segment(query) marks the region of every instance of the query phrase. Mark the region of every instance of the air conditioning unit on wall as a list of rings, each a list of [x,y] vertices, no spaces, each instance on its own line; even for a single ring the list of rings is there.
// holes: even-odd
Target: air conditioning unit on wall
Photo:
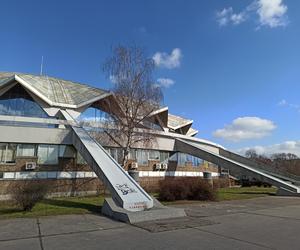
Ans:
[[[25,169],[28,170],[32,170],[36,169],[37,165],[36,167],[36,162],[26,162]]]
[[[136,162],[132,162],[130,166],[131,169],[136,169],[134,170],[138,169],[138,163]]]
[[[155,166],[155,170],[159,171],[160,170],[162,169],[162,164],[160,163],[156,163]]]
[[[162,163],[161,166],[162,171],[163,170],[167,170],[168,166],[168,164],[166,163]]]

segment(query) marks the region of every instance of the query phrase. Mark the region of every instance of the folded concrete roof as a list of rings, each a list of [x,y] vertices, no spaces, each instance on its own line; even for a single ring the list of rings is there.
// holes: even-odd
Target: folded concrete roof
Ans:
[[[36,75],[12,72],[0,72],[0,90],[6,91],[9,87],[9,84],[17,82],[19,83],[28,90],[39,97],[51,106],[70,108],[74,109],[91,104],[102,99],[107,96],[112,95],[111,92],[84,84],[41,75]],[[153,112],[153,115],[159,115],[162,124],[175,131],[180,129],[182,133],[192,136],[198,132],[191,128],[193,121],[174,115],[168,114],[168,107],[164,107]]]
[[[108,91],[97,88],[92,87],[87,85],[74,82],[46,76],[40,76],[28,74],[5,72],[0,72],[0,88],[4,85],[13,80],[18,81],[26,87],[34,92],[51,105],[54,106],[64,106],[71,107],[75,108],[95,101],[102,98],[104,94],[109,94]]]
[[[168,114],[168,127],[174,130],[188,126],[190,126],[193,122],[193,120],[189,120],[181,117],[170,114]]]

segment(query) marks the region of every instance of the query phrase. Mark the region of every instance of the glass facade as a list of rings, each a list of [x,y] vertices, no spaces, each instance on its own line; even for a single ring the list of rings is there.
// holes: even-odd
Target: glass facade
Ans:
[[[60,145],[59,148],[59,157],[68,158],[75,158],[76,152],[76,151],[73,146],[64,145]]]
[[[81,155],[77,152],[73,146],[63,145],[39,144],[24,144],[4,143],[0,143],[0,163],[15,163],[17,157],[37,157],[37,163],[41,165],[57,165],[59,161],[59,158],[76,158],[77,164],[87,164]],[[170,152],[157,150],[135,149],[130,149],[128,159],[136,161],[140,166],[148,166],[149,161],[154,161],[168,163],[168,161],[176,161],[178,166],[182,166],[191,165],[195,167],[204,166],[214,166],[216,165],[205,162],[201,159],[187,154],[177,152],[170,155]],[[107,152],[121,165],[123,158],[123,151],[119,148],[106,148]]]
[[[38,105],[26,91],[22,86],[18,85],[16,85],[9,90],[1,96],[0,97],[0,115],[23,116],[32,117],[47,118],[49,117],[45,111]]]
[[[14,163],[15,161],[17,145],[16,144],[6,143],[0,143],[0,163]]]
[[[58,147],[60,146],[56,145],[53,145],[42,144],[38,145],[38,153],[37,151],[38,159],[38,163],[40,164],[44,164],[53,165],[58,164],[58,151],[59,153]]]
[[[148,151],[140,149],[139,148],[136,152],[137,157],[137,161],[139,165],[148,165]]]
[[[156,150],[149,150],[149,160],[160,160],[160,152]]]
[[[203,160],[199,158],[188,154],[177,152],[178,153],[174,153],[170,158],[171,161],[176,161],[178,166],[185,166],[189,164],[190,164],[195,167],[197,167],[203,165],[204,161]]]
[[[36,155],[36,145],[32,144],[19,144],[17,147],[17,156],[30,157],[31,155],[31,157]]]
[[[83,165],[88,164],[86,162],[79,152],[77,152],[76,156],[76,160],[77,164],[82,164]]]

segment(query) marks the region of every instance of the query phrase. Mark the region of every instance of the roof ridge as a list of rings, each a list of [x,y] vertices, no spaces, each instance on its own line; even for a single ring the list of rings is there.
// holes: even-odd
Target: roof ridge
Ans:
[[[30,73],[14,72],[4,71],[0,71],[0,75],[1,77],[1,73],[9,74],[14,75],[24,75],[32,77],[37,77],[44,78],[48,77],[48,78],[62,81],[66,82],[70,82],[70,83],[82,85],[89,88],[109,92],[109,91],[98,87],[92,86],[86,83],[82,83],[77,81],[64,79],[60,77],[51,76],[47,75],[41,75]]]

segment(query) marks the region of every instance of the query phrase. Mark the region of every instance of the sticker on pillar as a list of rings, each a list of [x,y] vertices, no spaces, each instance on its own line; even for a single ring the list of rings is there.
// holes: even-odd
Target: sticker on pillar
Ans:
[[[130,193],[134,193],[138,192],[134,189],[129,187],[128,184],[124,183],[126,184],[118,184],[116,185],[117,189],[121,191],[123,195],[126,195]]]

